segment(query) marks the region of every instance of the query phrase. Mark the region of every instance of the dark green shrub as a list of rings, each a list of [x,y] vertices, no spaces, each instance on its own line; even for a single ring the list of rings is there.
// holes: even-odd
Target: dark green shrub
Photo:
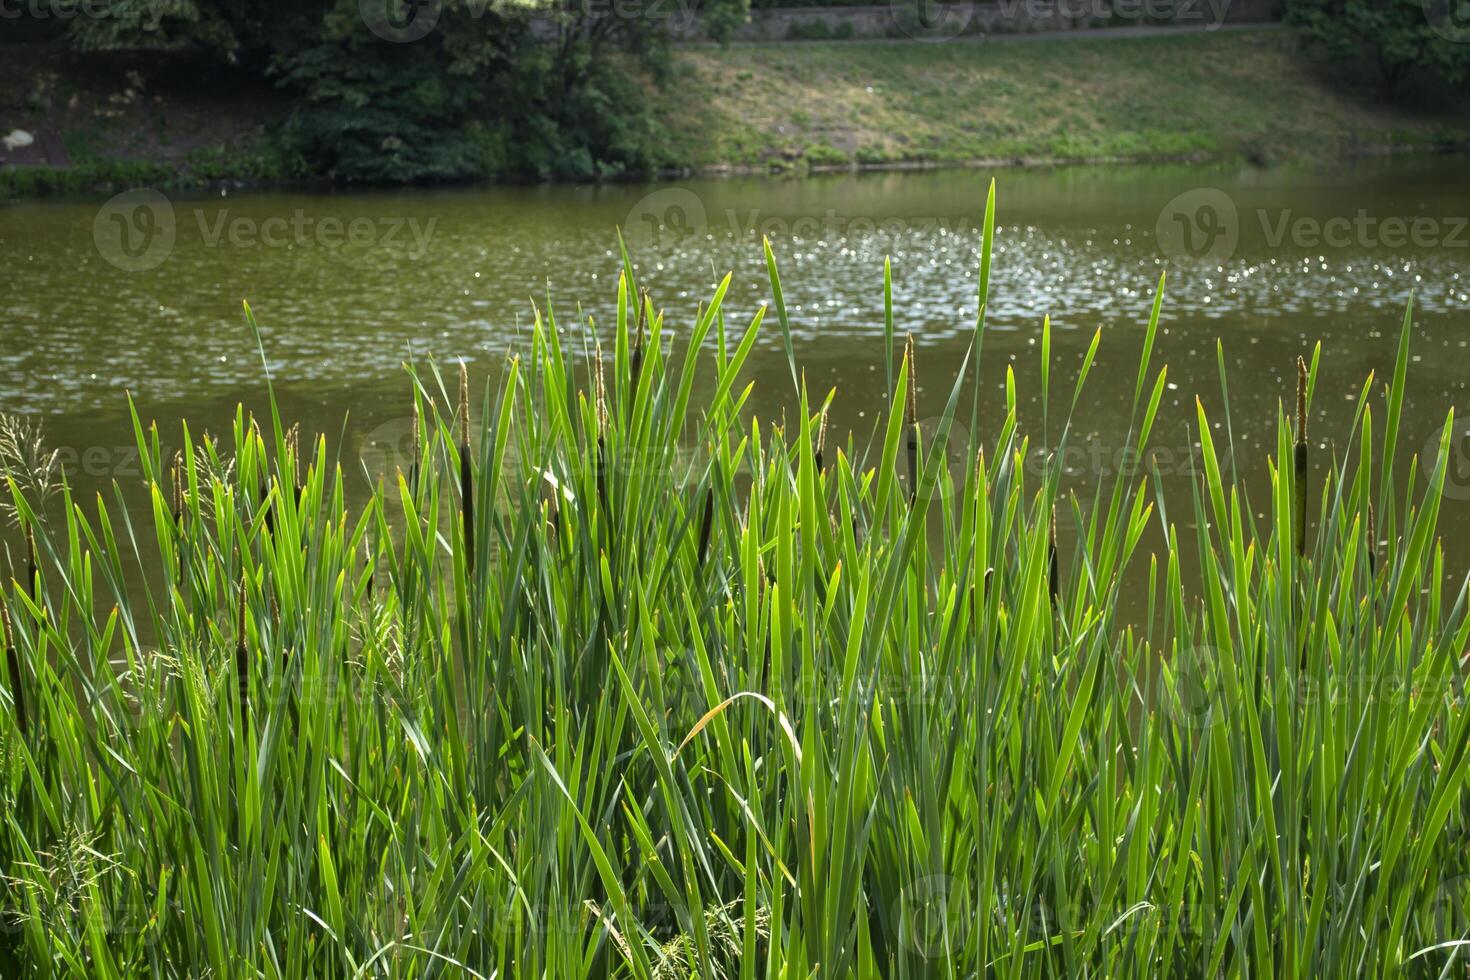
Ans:
[[[1470,20],[1464,16],[1464,0],[1287,0],[1286,20],[1302,28],[1309,44],[1336,59],[1352,63],[1367,57],[1375,66],[1387,89],[1399,90],[1419,71],[1436,81],[1462,89],[1470,71]]]

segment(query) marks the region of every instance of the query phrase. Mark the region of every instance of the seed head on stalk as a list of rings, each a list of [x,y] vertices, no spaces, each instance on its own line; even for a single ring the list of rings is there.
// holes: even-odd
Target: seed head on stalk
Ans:
[[[713,527],[714,505],[714,488],[712,482],[706,491],[699,535],[698,548],[698,563],[702,568],[706,561]]]
[[[474,491],[469,439],[469,386],[466,362],[460,361],[459,408],[461,437],[459,446],[463,536],[467,571],[473,575],[475,564],[474,509]]]
[[[1306,395],[1308,379],[1307,367],[1303,358],[1297,357],[1296,437],[1293,462],[1294,522],[1294,543],[1296,555],[1300,558],[1305,556],[1307,508],[1307,484],[1308,462]]]
[[[182,528],[184,509],[184,468],[182,451],[176,451],[171,468],[172,494],[172,515],[177,527]]]
[[[1368,504],[1367,527],[1367,562],[1370,578],[1376,576],[1376,557],[1377,545],[1376,522],[1376,512],[1373,504],[1370,500]]]
[[[642,367],[644,359],[644,343],[646,323],[646,313],[649,303],[649,295],[646,287],[641,287],[639,293],[636,314],[636,331],[635,338],[630,356],[631,376],[631,388],[636,392],[641,376]]]
[[[37,551],[33,523],[27,520],[25,528],[27,543],[27,578],[26,589],[33,602],[37,600],[39,588]]]
[[[294,499],[299,503],[303,492],[303,488],[300,477],[300,422],[292,425],[286,435],[286,448],[291,471],[291,480],[290,484],[293,490]]]
[[[820,475],[824,473],[824,454],[828,428],[828,408],[825,404],[820,414],[813,459],[816,471]]]
[[[363,544],[364,566],[368,573],[367,590],[367,596],[370,603],[374,597],[375,575],[375,568],[373,564],[370,544],[367,537],[364,535]],[[380,494],[381,492],[381,480],[380,482]]]
[[[28,729],[28,721],[25,696],[19,661],[14,640],[12,623],[7,602],[0,600],[0,617],[3,621],[4,641],[6,649],[7,667],[9,673],[14,711],[18,730],[24,736]]]
[[[416,497],[422,464],[422,429],[421,410],[417,394],[415,394],[413,407],[412,424],[413,457],[409,479],[410,492]]]
[[[182,451],[175,453],[171,471],[173,498],[172,510],[176,530],[179,535],[177,561],[177,582],[182,588],[186,562],[183,544],[185,494],[184,489],[184,476],[185,470]]]
[[[1053,506],[1050,519],[1049,534],[1049,595],[1053,608],[1057,607],[1059,594],[1059,558],[1057,544],[1055,506]]]

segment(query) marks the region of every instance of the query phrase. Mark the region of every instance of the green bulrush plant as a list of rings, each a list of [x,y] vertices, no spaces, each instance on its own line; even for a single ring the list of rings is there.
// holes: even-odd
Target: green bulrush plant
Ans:
[[[170,460],[143,421],[133,418],[150,507],[66,505],[64,522],[35,526],[35,583],[8,596],[29,736],[0,722],[0,898],[16,927],[0,931],[0,971],[23,976],[296,977],[819,978],[1460,976],[1470,933],[1470,815],[1461,804],[1470,771],[1470,717],[1459,687],[1470,597],[1434,544],[1450,446],[1445,436],[1427,483],[1372,487],[1367,448],[1386,445],[1381,473],[1393,473],[1412,323],[1406,319],[1385,428],[1375,439],[1364,397],[1349,429],[1361,450],[1324,466],[1310,591],[1291,572],[1296,550],[1294,431],[1280,414],[1266,506],[1217,457],[1217,428],[1196,408],[1204,479],[1166,515],[1146,477],[1122,470],[1075,494],[1057,489],[1073,426],[1048,419],[1043,473],[1027,471],[1028,424],[1009,376],[1005,404],[978,406],[958,470],[940,452],[904,454],[916,421],[910,355],[892,376],[888,412],[870,450],[825,448],[822,417],[803,401],[799,421],[776,430],[753,416],[747,377],[765,310],[738,324],[725,305],[726,277],[668,356],[647,343],[634,395],[627,311],[608,367],[614,393],[566,352],[552,311],[535,311],[526,358],[506,372],[475,433],[431,408],[417,481],[349,482],[317,452],[292,472],[277,409],[258,426],[239,411],[230,446],[182,444],[194,468],[187,534],[177,535],[165,491]],[[1167,383],[1151,356],[1163,306],[1161,289],[1143,334],[1127,448],[1144,457]],[[1385,544],[1373,560],[1384,602],[1363,603],[1358,520],[1373,490]],[[472,592],[461,575],[460,459],[477,461],[471,533],[482,552]],[[164,589],[151,574],[150,533],[184,551],[191,574]],[[947,445],[969,363],[934,418],[934,445]],[[615,549],[603,470],[613,452],[639,464],[617,468]],[[279,482],[270,534],[255,495],[268,472]],[[1053,548],[1055,508],[1072,509],[1067,561]],[[547,473],[556,478],[557,532],[544,534]],[[1346,697],[1303,697],[1307,680]],[[629,262],[620,303],[637,294]],[[1294,670],[1300,642],[1313,673]]]

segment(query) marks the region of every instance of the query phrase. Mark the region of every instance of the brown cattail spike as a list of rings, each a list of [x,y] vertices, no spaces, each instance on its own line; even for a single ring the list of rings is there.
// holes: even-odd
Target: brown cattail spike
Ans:
[[[1305,443],[1307,439],[1307,398],[1308,376],[1307,366],[1303,358],[1299,356],[1297,360],[1297,398],[1296,402],[1297,438],[1297,443]]]
[[[1368,504],[1367,525],[1367,564],[1370,578],[1376,576],[1376,553],[1377,545],[1376,522],[1376,510],[1371,500]]]
[[[603,352],[599,341],[594,356],[594,379],[595,405],[598,428],[600,433],[606,428],[608,417]]]
[[[698,554],[698,562],[701,567],[705,564],[708,552],[713,527],[714,505],[714,489],[712,484],[706,491],[699,535]]]
[[[1051,514],[1049,533],[1049,595],[1053,608],[1057,607],[1059,594],[1059,558],[1057,544],[1055,507]]]
[[[35,602],[39,588],[37,551],[33,524],[28,521],[26,525],[27,551],[27,590],[33,601]]]
[[[171,473],[173,497],[173,516],[176,523],[181,526],[183,518],[184,500],[184,468],[182,451],[176,451],[171,469]]]
[[[644,287],[640,289],[636,314],[636,334],[630,357],[631,374],[632,384],[635,392],[640,379],[644,357],[644,342],[646,323],[646,315],[649,304],[648,288]]]
[[[409,481],[410,491],[416,495],[422,464],[422,430],[421,411],[417,396],[415,394],[412,421],[412,428],[413,458]]]
[[[300,476],[300,424],[296,422],[287,432],[287,450],[291,473],[291,486],[298,501],[301,495],[302,487]]]
[[[243,727],[249,710],[249,663],[246,630],[247,608],[247,591],[245,575],[242,571],[238,587],[238,606],[236,660],[237,687],[241,722]]]
[[[462,528],[467,572],[472,575],[475,567],[475,530],[473,473],[470,455],[469,436],[469,389],[467,368],[463,360],[460,365],[460,394],[461,440],[459,449],[460,461],[460,483],[462,510]]]
[[[9,674],[12,699],[17,727],[23,737],[27,733],[28,721],[25,697],[19,661],[15,645],[11,620],[7,604],[0,601],[0,619],[3,619],[4,641],[6,649],[7,669]]]
[[[469,370],[464,361],[460,361],[460,445],[469,445]]]
[[[593,462],[599,505],[605,515],[608,509],[607,488],[604,467],[605,443],[605,434],[609,425],[602,349],[599,342],[595,353],[594,372],[597,429],[596,444]]]
[[[368,540],[365,536],[363,541],[364,567],[368,571],[367,592],[367,596],[370,602],[374,597],[375,574],[375,569],[372,560],[371,548]]]

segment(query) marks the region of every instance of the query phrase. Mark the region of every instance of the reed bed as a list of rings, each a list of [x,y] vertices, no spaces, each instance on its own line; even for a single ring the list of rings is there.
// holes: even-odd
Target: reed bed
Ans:
[[[237,416],[225,450],[188,432],[176,462],[141,418],[135,431],[153,493],[151,511],[61,493],[49,510],[10,485],[35,570],[4,587],[5,681],[0,687],[0,974],[98,977],[1145,977],[1464,976],[1470,855],[1462,659],[1470,633],[1464,585],[1449,593],[1435,530],[1448,456],[1445,442],[1426,485],[1392,481],[1411,330],[1407,316],[1379,433],[1371,376],[1356,403],[1352,440],[1308,472],[1305,427],[1318,358],[1303,363],[1298,432],[1279,409],[1269,502],[1250,500],[1200,407],[1201,472],[1188,499],[1160,500],[1148,473],[1115,472],[1083,496],[1022,465],[1032,447],[1013,386],[993,416],[972,407],[961,467],[944,452],[975,374],[969,360],[920,431],[912,343],[896,367],[892,299],[884,322],[892,409],[870,452],[826,439],[828,396],[810,399],[792,362],[799,416],[777,429],[755,422],[741,372],[769,314],[728,322],[725,279],[669,352],[667,327],[625,263],[610,351],[582,380],[550,313],[538,313],[525,350],[493,386],[462,382],[456,405],[436,372],[413,376],[414,463],[359,502],[322,441],[301,443],[282,419]],[[1133,384],[1130,444],[1146,448],[1166,382],[1153,357],[1162,282]],[[973,356],[980,358],[995,198],[991,189]],[[768,251],[775,320],[792,349],[774,256]],[[1118,619],[1125,592],[1144,600],[1146,622]],[[1152,523],[1172,547],[1142,555],[1138,542]],[[1098,348],[1095,339],[1070,392],[1074,407]]]

